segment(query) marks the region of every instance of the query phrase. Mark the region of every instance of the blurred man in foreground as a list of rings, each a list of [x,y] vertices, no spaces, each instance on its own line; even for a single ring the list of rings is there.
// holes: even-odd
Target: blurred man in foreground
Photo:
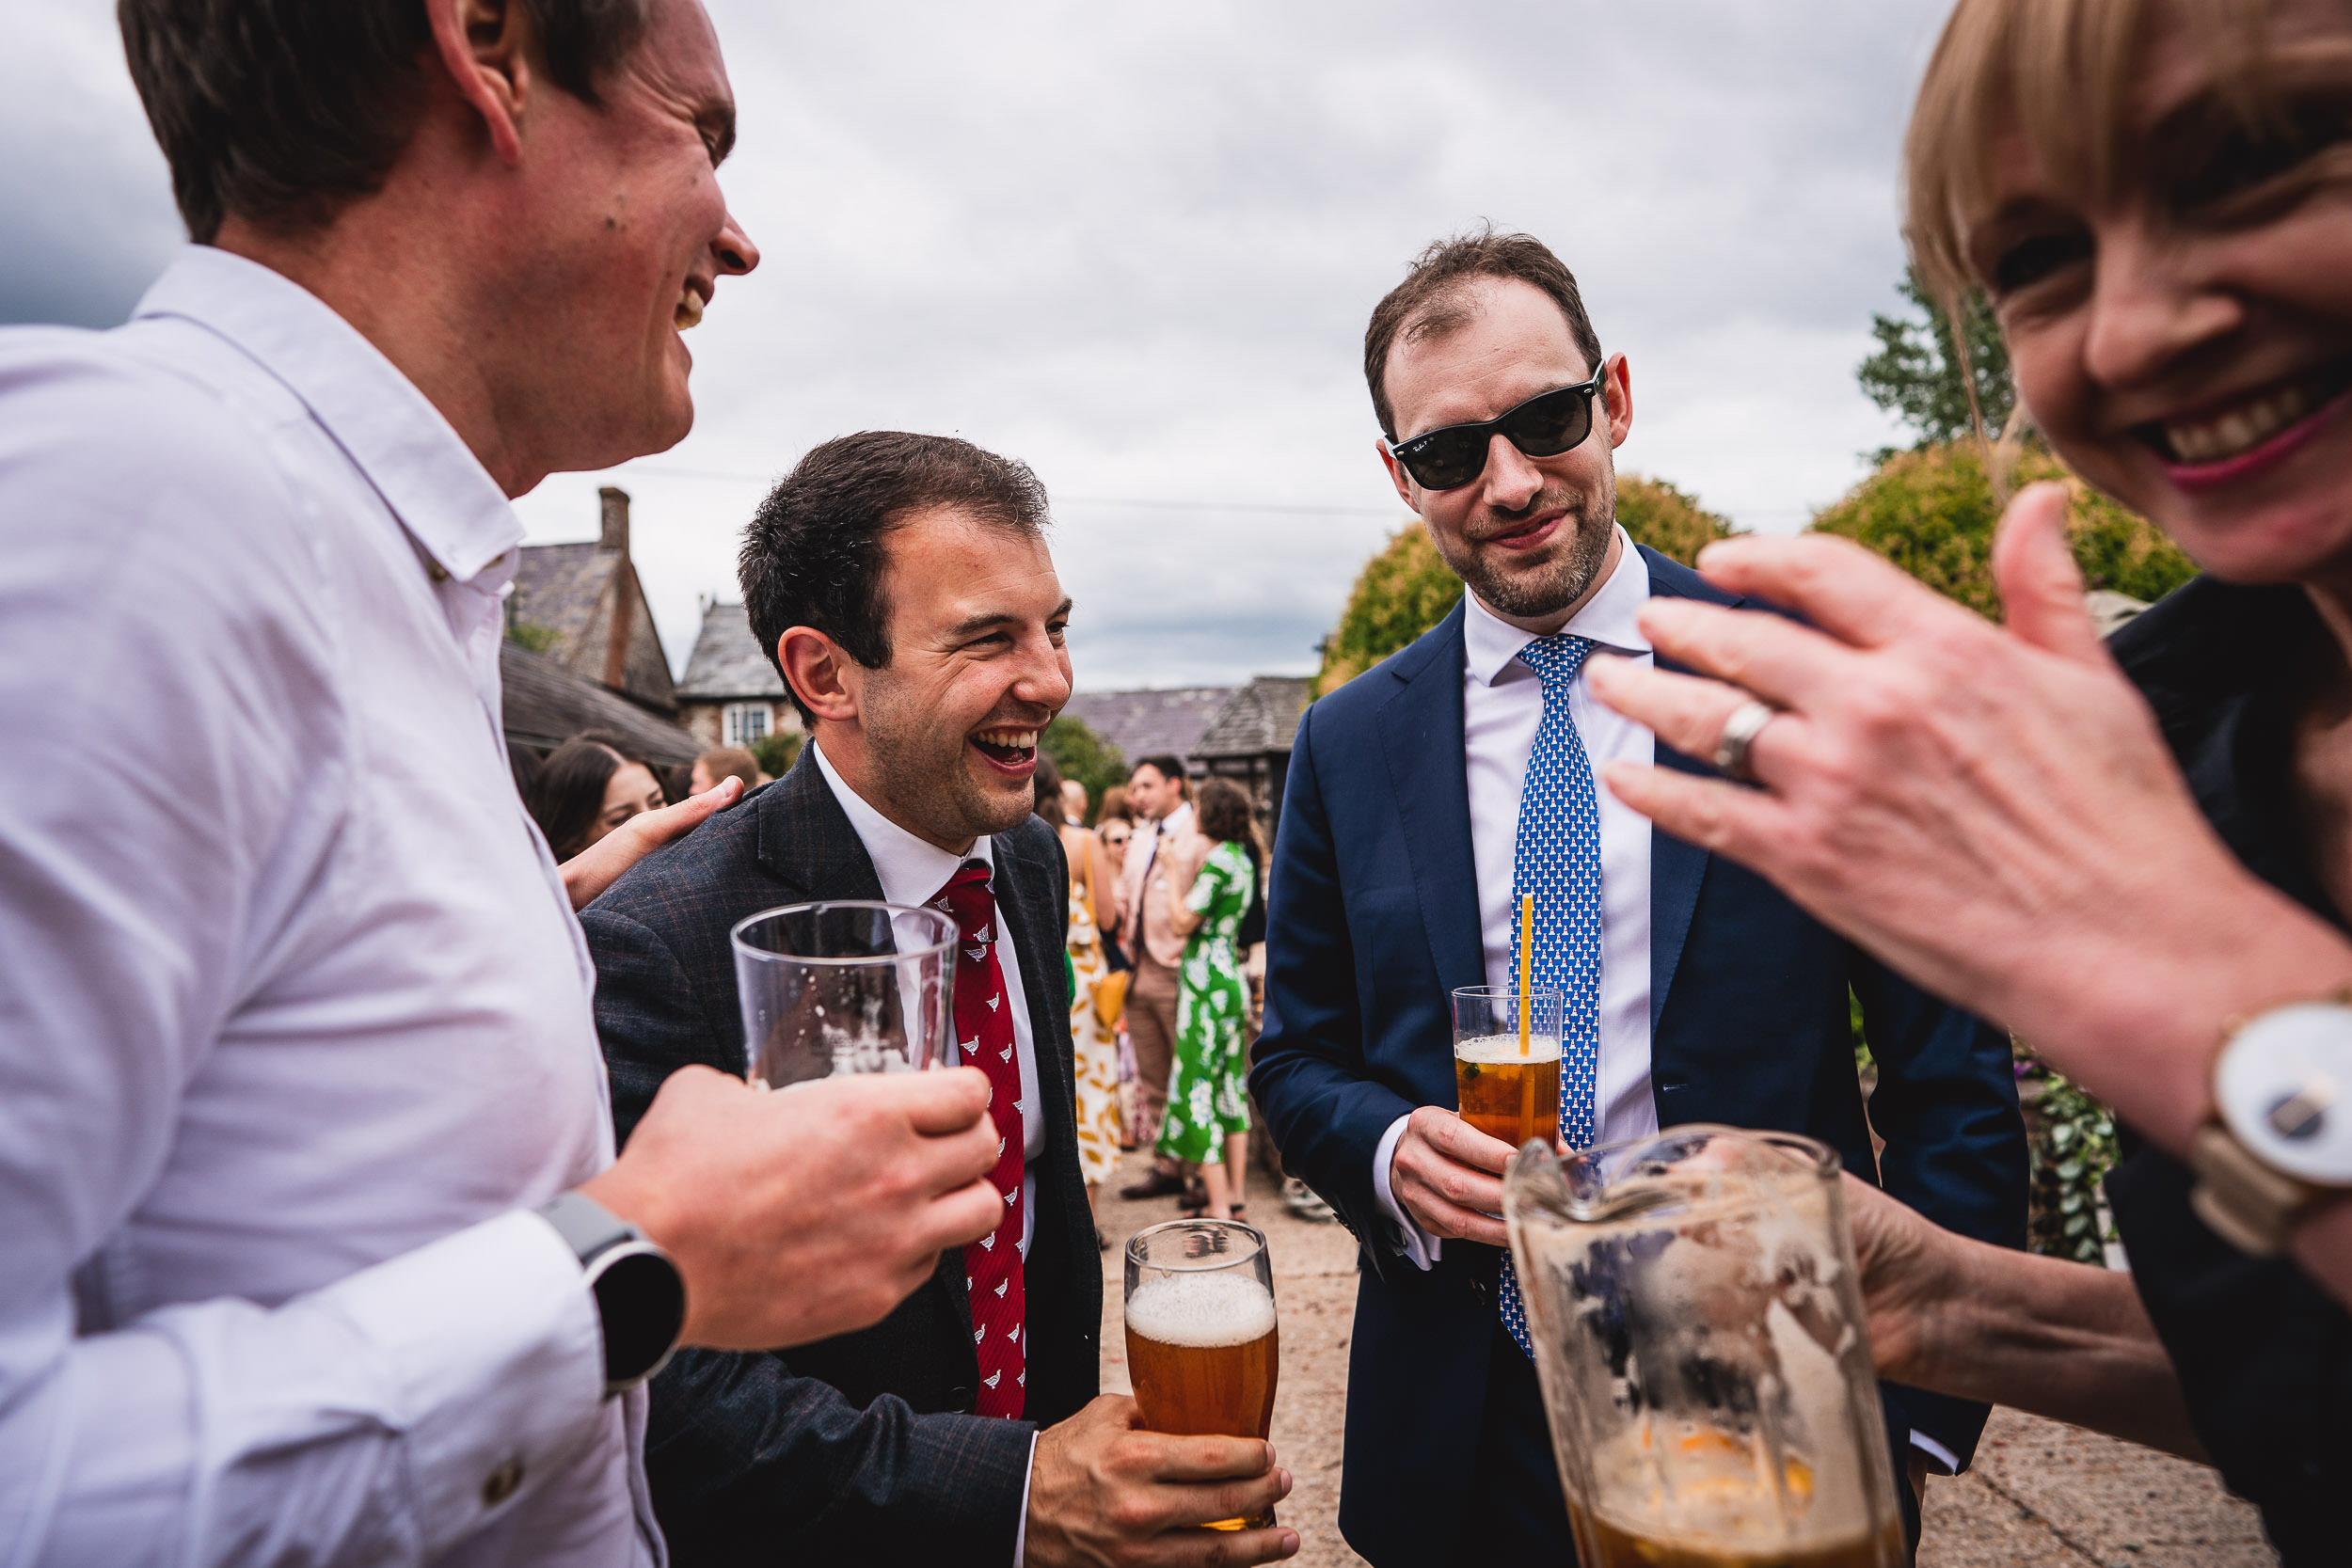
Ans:
[[[2324,0],[2231,0],[2192,8],[2103,0],[1963,0],[1923,79],[1907,150],[1911,239],[1923,271],[1950,301],[1981,288],[1997,314],[2025,408],[2068,465],[2159,525],[2207,571],[2101,643],[2084,610],[2059,486],[2035,487],[2012,504],[1993,550],[2005,626],[1963,611],[1859,549],[1825,540],[1735,541],[1707,553],[1710,579],[1800,610],[1812,626],[1692,605],[1653,606],[1644,624],[1661,652],[1734,685],[1609,664],[1591,677],[1605,701],[1754,786],[1620,767],[1609,786],[1661,825],[1760,870],[1803,904],[1932,988],[2004,1022],[2125,1118],[2138,1147],[2106,1180],[2132,1273],[1988,1253],[1886,1203],[1856,1205],[1876,1353],[1888,1371],[2212,1458],[2290,1563],[2343,1561],[2343,1492],[2352,1466],[2352,173],[2343,105],[2352,99],[2352,19]]]
[[[812,739],[783,781],[623,878],[584,917],[599,976],[596,1009],[628,1145],[671,1073],[712,1068],[740,1073],[746,1057],[729,930],[756,911],[811,900],[869,899],[947,910],[963,932],[956,976],[956,1040],[992,1080],[1000,1225],[975,1244],[942,1255],[931,1281],[880,1326],[785,1354],[686,1354],[656,1379],[647,1458],[656,1508],[681,1565],[753,1561],[784,1542],[816,1560],[1025,1564],[1264,1561],[1296,1549],[1288,1529],[1225,1536],[1184,1528],[1257,1512],[1289,1489],[1263,1442],[1137,1433],[1133,1401],[1097,1397],[1103,1278],[1076,1146],[1066,963],[1067,873],[1058,834],[1033,815],[1039,736],[1070,696],[1068,607],[1043,537],[1046,497],[1028,468],[955,438],[870,431],[815,448],[769,496],[746,533],[739,572],[750,626],[785,679]]]
[[[732,135],[732,101],[708,23],[692,0],[124,0],[125,48],[196,246],[181,254],[118,332],[0,332],[0,947],[12,964],[0,1025],[0,1550],[11,1562],[648,1563],[660,1559],[639,1464],[645,1378],[676,1343],[766,1348],[871,1323],[996,1213],[977,1073],[762,1097],[715,1072],[679,1076],[615,1164],[573,901],[736,792],[638,817],[561,873],[522,810],[499,743],[501,606],[523,531],[507,501],[556,469],[598,467],[676,442],[691,420],[683,341],[720,278],[756,264],[713,179]]]

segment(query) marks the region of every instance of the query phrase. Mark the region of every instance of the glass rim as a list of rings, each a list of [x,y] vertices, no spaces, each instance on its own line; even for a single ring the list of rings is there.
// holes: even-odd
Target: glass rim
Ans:
[[[1506,997],[1515,998],[1521,994],[1518,987],[1472,986],[1453,988],[1452,997],[1486,1000]],[[1525,993],[1530,999],[1555,998],[1565,1002],[1565,991],[1559,987],[1531,986]]]
[[[1593,1145],[1570,1152],[1565,1158],[1598,1159],[1642,1147],[1701,1134],[1712,1137],[1727,1133],[1750,1141],[1767,1144],[1797,1156],[1808,1169],[1791,1173],[1831,1175],[1842,1168],[1842,1159],[1837,1150],[1826,1141],[1811,1135],[1774,1129],[1744,1128],[1723,1123],[1683,1123],[1642,1135]]]
[[[1131,1234],[1123,1247],[1124,1260],[1134,1267],[1159,1270],[1166,1273],[1211,1273],[1246,1266],[1269,1251],[1265,1232],[1246,1221],[1191,1216],[1152,1225]],[[1197,1262],[1189,1260],[1159,1261],[1137,1255],[1136,1243],[1158,1233],[1180,1229],[1199,1230],[1218,1227],[1246,1233],[1253,1243],[1250,1253],[1215,1262]]]
[[[832,966],[866,965],[933,957],[953,949],[961,940],[954,919],[933,908],[866,899],[832,899],[805,901],[759,911],[735,923],[729,929],[729,945],[737,955],[761,961]],[[882,911],[891,921],[903,914],[921,915],[945,927],[943,939],[928,944],[889,953],[860,956],[812,956],[778,952],[751,945],[743,934],[753,926],[771,919],[804,913],[814,914],[835,910]]]

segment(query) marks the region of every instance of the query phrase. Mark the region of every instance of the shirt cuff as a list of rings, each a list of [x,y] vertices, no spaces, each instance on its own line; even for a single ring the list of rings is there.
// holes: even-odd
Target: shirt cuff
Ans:
[[[406,1438],[424,1557],[436,1557],[484,1524],[488,1513],[554,1475],[604,1428],[602,1329],[577,1257],[548,1221],[517,1210],[427,1244],[328,1285],[312,1299],[355,1326],[387,1386],[390,1418]]]
[[[1395,1148],[1409,1120],[1410,1112],[1395,1119],[1384,1133],[1375,1150],[1373,1182],[1378,1206],[1396,1227],[1395,1248],[1419,1269],[1427,1272],[1440,1257],[1441,1240],[1427,1233],[1405,1213],[1392,1195],[1390,1175]]]
[[[1025,1475],[1016,1536],[1013,1568],[1022,1568],[1025,1559],[1026,1509],[1034,1475],[1035,1449],[1039,1433],[1033,1432],[1030,1449],[1029,1465]]]
[[[1947,1446],[1915,1428],[1909,1433],[1910,1443],[1941,1467],[1939,1472],[1946,1475],[1957,1475],[1961,1467],[1957,1456]]]

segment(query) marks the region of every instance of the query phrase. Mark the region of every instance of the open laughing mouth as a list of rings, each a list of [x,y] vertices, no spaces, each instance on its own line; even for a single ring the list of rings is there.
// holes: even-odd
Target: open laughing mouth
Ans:
[[[2174,481],[2192,490],[2233,480],[2264,467],[2302,446],[2344,402],[2352,388],[2352,358],[2322,366],[2295,378],[2274,384],[2217,410],[2141,424],[2130,433],[2161,458]]]
[[[1037,756],[1036,745],[1039,732],[1033,728],[991,728],[970,736],[971,744],[993,768],[1007,773],[1025,775],[1033,771]]]

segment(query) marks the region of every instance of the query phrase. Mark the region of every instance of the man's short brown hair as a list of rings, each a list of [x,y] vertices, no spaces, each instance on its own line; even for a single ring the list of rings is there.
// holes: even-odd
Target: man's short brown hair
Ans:
[[[747,528],[738,559],[739,578],[752,633],[785,681],[806,724],[816,721],[778,659],[780,638],[795,626],[824,633],[866,669],[882,669],[890,662],[889,610],[883,588],[882,535],[930,511],[948,508],[1029,536],[1041,534],[1049,514],[1046,493],[1029,467],[956,437],[871,430],[834,439],[812,449],[765,499]]]
[[[748,750],[731,747],[705,751],[694,759],[694,765],[702,769],[714,785],[723,779],[732,776],[739,780],[747,790],[758,784],[761,769],[757,758]]]
[[[1480,278],[1518,279],[1540,290],[1560,308],[1576,346],[1595,371],[1600,366],[1601,351],[1573,274],[1543,242],[1524,233],[1497,235],[1490,227],[1430,244],[1412,263],[1406,277],[1374,309],[1365,338],[1364,371],[1379,426],[1392,442],[1399,436],[1385,383],[1386,365],[1396,341],[1445,336],[1467,324],[1470,313],[1463,303],[1467,285]]]
[[[175,198],[192,240],[210,244],[229,214],[265,224],[325,221],[342,201],[378,190],[415,131],[433,40],[424,0],[118,0],[118,16],[131,74],[171,171]],[[598,103],[596,83],[637,45],[647,27],[649,0],[516,0],[532,22],[548,80],[591,104]]]

